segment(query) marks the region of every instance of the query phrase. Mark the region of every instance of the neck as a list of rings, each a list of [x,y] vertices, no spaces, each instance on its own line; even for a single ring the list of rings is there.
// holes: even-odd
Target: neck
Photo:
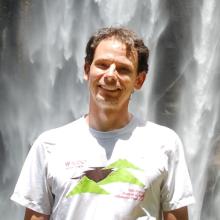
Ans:
[[[127,125],[131,119],[132,118],[132,114],[127,111],[119,112],[121,111],[116,111],[109,109],[99,109],[93,110],[95,109],[90,109],[88,115],[86,116],[86,120],[90,127],[100,131],[109,131],[121,128]]]

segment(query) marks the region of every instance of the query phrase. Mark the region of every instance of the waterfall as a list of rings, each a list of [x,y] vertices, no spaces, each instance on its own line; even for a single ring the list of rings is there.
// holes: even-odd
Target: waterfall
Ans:
[[[150,49],[150,69],[147,80],[142,90],[132,97],[130,110],[141,117],[170,127],[177,131],[184,143],[184,148],[197,203],[189,207],[191,220],[216,220],[220,215],[218,209],[220,202],[220,81],[220,23],[220,2],[216,0],[167,0],[163,1],[155,0],[60,0],[37,1],[31,0],[21,0],[16,3],[9,1],[0,2],[0,16],[1,20],[0,33],[0,190],[0,212],[5,220],[22,219],[23,209],[17,206],[9,200],[23,163],[30,147],[36,137],[44,130],[62,125],[79,117],[87,112],[88,104],[88,94],[87,85],[83,81],[83,64],[85,53],[85,45],[89,37],[94,31],[103,26],[118,25],[128,26],[141,35]]]
[[[220,154],[219,123],[220,91],[219,87],[220,77],[219,69],[220,49],[220,27],[218,23],[220,18],[219,10],[220,6],[219,2],[213,0],[208,1],[203,1],[202,5],[196,4],[194,9],[197,14],[192,20],[192,34],[193,46],[191,49],[191,55],[187,57],[186,62],[182,64],[182,70],[185,80],[185,84],[180,103],[181,108],[180,115],[180,119],[178,123],[186,148],[191,175],[195,191],[195,195],[197,199],[196,212],[192,213],[193,219],[209,219],[213,220],[219,218],[220,214],[218,205],[220,201],[219,182]],[[198,21],[198,15],[200,19]]]

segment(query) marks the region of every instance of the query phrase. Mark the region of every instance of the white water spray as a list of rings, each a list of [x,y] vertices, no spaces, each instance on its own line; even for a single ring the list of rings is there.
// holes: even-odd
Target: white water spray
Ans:
[[[130,27],[139,33],[150,48],[150,70],[148,78],[143,91],[133,97],[131,110],[142,117],[154,120],[158,117],[155,109],[149,103],[156,102],[154,86],[155,82],[161,84],[160,89],[165,82],[157,82],[158,66],[161,60],[165,60],[167,65],[171,62],[168,55],[162,56],[161,51],[168,48],[172,50],[175,46],[167,35],[176,36],[174,23],[182,17],[174,13],[176,8],[180,12],[190,10],[184,7],[184,4],[155,0],[133,0],[129,1],[101,0],[69,0],[61,1],[57,0],[39,1],[27,0],[20,3],[20,17],[18,29],[19,59],[16,63],[16,68],[11,70],[5,63],[10,63],[10,56],[7,61],[3,58],[7,55],[7,32],[6,28],[1,36],[2,42],[1,63],[5,64],[0,76],[3,94],[7,94],[7,100],[0,101],[1,124],[0,129],[3,144],[0,149],[6,157],[0,174],[2,190],[1,189],[0,210],[5,220],[22,219],[22,211],[9,201],[9,197],[13,189],[30,144],[45,129],[63,124],[78,117],[87,112],[87,88],[83,81],[83,64],[85,45],[89,37],[97,28],[112,25],[121,25]],[[178,65],[178,77],[174,76],[172,72],[168,72],[169,85],[160,95],[161,99],[170,90],[179,78],[183,76],[185,83],[180,89],[181,98],[174,92],[172,96],[178,98],[179,106],[175,126],[183,140],[190,173],[192,177],[197,203],[190,210],[190,220],[216,220],[219,216],[217,203],[220,199],[220,194],[216,193],[211,202],[204,203],[209,179],[208,170],[213,152],[213,140],[216,136],[218,124],[220,120],[220,90],[216,83],[219,79],[218,72],[220,67],[218,63],[220,56],[219,47],[220,41],[219,12],[220,6],[217,0],[203,1],[203,5],[199,8],[200,2],[196,0],[188,3],[195,9],[190,20],[191,32],[187,33],[192,39],[192,50]],[[179,43],[179,50],[184,53],[190,48]],[[173,26],[172,32],[167,33],[169,26]],[[217,179],[219,172],[212,173]],[[183,40],[178,35],[176,42]],[[211,216],[207,211],[212,206]],[[185,23],[179,22],[183,30]],[[9,206],[14,212],[8,212]],[[215,189],[217,184],[215,180]]]
[[[219,3],[214,0],[209,1],[203,1],[199,15],[201,16],[201,23],[199,24],[195,22],[194,25],[195,30],[200,30],[197,32],[192,32],[194,39],[193,46],[192,57],[188,57],[189,60],[194,60],[195,70],[193,73],[191,68],[187,69],[184,76],[186,81],[184,91],[182,91],[181,118],[179,122],[179,126],[182,130],[182,135],[186,148],[195,194],[197,203],[191,215],[193,220],[207,219],[214,220],[220,216],[218,210],[214,208],[214,213],[206,213],[207,207],[204,211],[205,194],[209,179],[214,177],[209,176],[209,166],[215,166],[214,162],[212,161],[214,148],[213,144],[214,140],[219,134],[216,134],[216,129],[219,122],[219,109],[220,105],[219,92],[219,87],[216,83],[216,80],[219,80],[219,75],[217,75],[219,63],[220,36],[219,25],[217,25],[220,17],[219,12],[215,9],[220,7]],[[220,192],[214,196],[220,198]],[[218,172],[211,174],[218,175]],[[210,206],[213,204],[205,204]]]

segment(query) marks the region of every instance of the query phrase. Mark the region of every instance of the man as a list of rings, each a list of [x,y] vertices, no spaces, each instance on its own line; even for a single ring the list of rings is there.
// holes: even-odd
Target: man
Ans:
[[[88,82],[90,97],[88,114],[81,118],[65,126],[45,132],[36,140],[26,160],[14,192],[11,199],[26,207],[25,220],[74,220],[88,219],[101,220],[124,220],[145,219],[188,220],[187,206],[193,202],[192,190],[181,143],[177,135],[170,129],[148,122],[144,123],[128,111],[129,101],[132,93],[141,88],[145,80],[148,69],[148,49],[135,33],[125,28],[103,28],[91,37],[87,45],[84,69],[84,77]]]

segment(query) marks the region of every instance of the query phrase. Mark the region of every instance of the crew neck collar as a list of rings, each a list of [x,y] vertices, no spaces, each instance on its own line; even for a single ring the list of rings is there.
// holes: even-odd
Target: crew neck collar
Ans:
[[[111,138],[115,136],[115,137],[120,136],[127,133],[132,130],[137,126],[137,119],[133,114],[131,118],[131,119],[124,127],[117,129],[116,129],[109,131],[100,131],[90,127],[89,126],[86,121],[85,117],[84,115],[84,119],[83,117],[85,123],[92,135],[98,138]]]

